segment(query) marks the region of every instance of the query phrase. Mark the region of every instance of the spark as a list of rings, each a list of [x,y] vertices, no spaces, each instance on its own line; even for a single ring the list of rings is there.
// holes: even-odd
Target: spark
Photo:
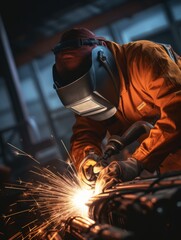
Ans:
[[[10,220],[10,217],[8,218],[7,219],[5,222],[6,225]],[[3,215],[3,217],[4,217],[4,216]],[[6,217],[6,216],[5,215],[5,217]]]
[[[56,237],[58,233],[56,232],[51,236],[49,237],[51,237],[50,240],[56,239],[54,238]]]
[[[26,190],[26,188],[24,188],[16,186],[6,186],[4,187],[8,189],[19,190]]]
[[[8,240],[12,240],[20,236],[21,236],[21,234],[23,233],[19,232],[17,233],[12,237]]]
[[[10,143],[6,143],[13,148],[14,149],[15,149],[14,153],[17,155],[25,156],[30,158],[32,160],[39,164],[40,164],[39,161],[38,161],[31,155],[16,147]]]
[[[14,203],[9,206],[11,207],[17,204],[18,203]]]
[[[65,150],[69,157],[71,161],[72,162],[73,162],[68,150],[62,139],[61,138],[61,142]]]
[[[21,227],[24,228],[32,224],[33,223],[38,221],[38,219],[36,219],[23,226]]]
[[[92,197],[94,194],[93,190],[87,190],[84,186],[80,180],[74,167],[70,162],[68,162],[66,172],[62,173],[57,172],[55,173],[47,168],[39,166],[35,166],[31,172],[37,176],[39,180],[35,180],[32,182],[27,182],[20,180],[17,181],[17,184],[11,184],[11,186],[6,186],[6,188],[18,190],[21,190],[23,194],[20,196],[24,198],[19,200],[18,199],[17,204],[26,203],[28,204],[28,209],[23,210],[12,213],[6,215],[6,219],[21,214],[25,213],[32,214],[35,218],[28,223],[26,223],[21,227],[26,233],[21,233],[24,238],[22,239],[35,239],[38,237],[44,238],[49,231],[55,230],[59,231],[63,223],[70,217],[77,216],[88,217],[88,208],[86,204],[91,196]],[[15,239],[21,234],[17,233],[15,238],[14,236],[10,239]],[[43,221],[39,223],[41,218]]]
[[[5,216],[7,218],[8,217],[17,215],[25,212],[29,212],[29,209],[25,210],[24,210],[10,214]]]

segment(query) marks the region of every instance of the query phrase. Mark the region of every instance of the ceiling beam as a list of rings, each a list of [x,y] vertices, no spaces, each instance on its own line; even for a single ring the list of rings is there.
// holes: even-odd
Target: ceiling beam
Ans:
[[[105,26],[120,19],[121,19],[133,16],[134,14],[144,10],[150,7],[158,4],[162,2],[163,1],[156,0],[148,1],[150,0],[142,1],[136,0],[132,0],[121,4],[121,5],[115,8],[105,12],[100,15],[90,18],[78,24],[69,26],[69,28],[78,27],[85,27],[93,31],[94,30],[101,27]],[[15,57],[15,61],[18,66],[28,62],[37,57],[47,53],[51,51],[51,50],[59,40],[61,36],[60,32],[52,36],[52,37],[40,39],[29,47],[22,53],[16,56]]]

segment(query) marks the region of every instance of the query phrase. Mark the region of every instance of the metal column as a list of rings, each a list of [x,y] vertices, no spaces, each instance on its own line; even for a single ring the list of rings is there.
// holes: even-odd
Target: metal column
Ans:
[[[174,49],[180,56],[181,52],[181,44],[180,46],[181,39],[179,35],[179,32],[176,24],[177,24],[174,19],[174,17],[169,5],[168,1],[163,1],[163,6],[170,26],[169,26],[175,42],[175,49]]]
[[[6,31],[1,16],[0,17],[0,56],[1,54],[0,63],[0,71],[5,80],[6,85],[7,85],[13,108],[17,123],[18,126],[19,124],[19,132],[22,139],[22,144],[23,150],[29,152],[31,148],[31,144],[30,129],[28,114],[25,104],[25,103],[22,97],[20,86],[20,82],[17,70],[11,49],[8,39]]]

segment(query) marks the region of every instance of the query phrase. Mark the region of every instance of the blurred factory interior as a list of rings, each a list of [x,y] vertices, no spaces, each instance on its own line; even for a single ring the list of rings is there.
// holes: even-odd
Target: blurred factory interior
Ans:
[[[64,108],[59,100],[53,87],[52,78],[52,66],[54,62],[54,56],[51,50],[59,40],[63,31],[73,27],[86,27],[93,31],[98,35],[117,42],[121,44],[140,39],[145,39],[163,43],[169,43],[178,54],[181,54],[181,0],[147,0],[143,1],[137,0],[113,0],[109,1],[103,0],[74,0],[28,1],[16,0],[18,1],[3,0],[0,4],[0,86],[0,94],[1,98],[0,111],[0,139],[1,143],[0,154],[0,176],[1,182],[6,181],[14,181],[17,177],[22,177],[25,173],[34,163],[30,158],[14,155],[14,149],[8,143],[20,149],[36,158],[43,165],[49,164],[61,169],[62,164],[60,160],[66,160],[68,156],[64,144],[69,151],[69,141],[71,134],[71,130],[74,119],[73,114]]]
[[[62,143],[69,149],[69,141],[71,134],[71,128],[74,121],[73,114],[64,108],[57,96],[52,83],[52,74],[51,69],[54,62],[54,56],[51,50],[59,40],[62,32],[73,27],[88,27],[98,35],[122,44],[139,39],[146,39],[164,43],[168,43],[172,45],[175,51],[181,54],[181,0],[159,1],[160,0],[145,1],[117,0],[107,1],[103,0],[89,1],[24,1],[20,0],[12,2],[8,0],[6,1],[1,1],[0,38],[0,50],[1,54],[0,63],[0,94],[1,98],[0,111],[0,135],[1,139],[0,162],[1,169],[5,166],[11,169],[11,178],[19,176],[32,164],[32,161],[14,155],[12,149],[7,143],[11,144],[32,155],[42,163],[46,163],[55,159],[66,159],[68,155]]]

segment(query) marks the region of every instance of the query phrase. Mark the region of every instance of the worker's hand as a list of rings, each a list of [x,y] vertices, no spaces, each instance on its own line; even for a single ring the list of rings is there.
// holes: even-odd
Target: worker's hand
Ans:
[[[94,166],[96,166],[99,160],[99,156],[98,156],[95,154],[90,154],[92,155],[88,155],[82,162],[79,168],[79,169],[78,173],[80,178],[82,182],[91,187],[95,186],[95,182],[97,178],[97,173],[99,173],[102,168],[98,171],[98,167],[96,167],[96,172],[94,172]]]
[[[142,169],[141,165],[136,159],[132,158],[129,158],[125,161],[114,161],[112,162],[106,167],[101,171],[97,179],[95,186],[95,193],[98,194],[109,188],[110,188],[117,183],[122,182],[133,180],[136,177],[141,173]]]

